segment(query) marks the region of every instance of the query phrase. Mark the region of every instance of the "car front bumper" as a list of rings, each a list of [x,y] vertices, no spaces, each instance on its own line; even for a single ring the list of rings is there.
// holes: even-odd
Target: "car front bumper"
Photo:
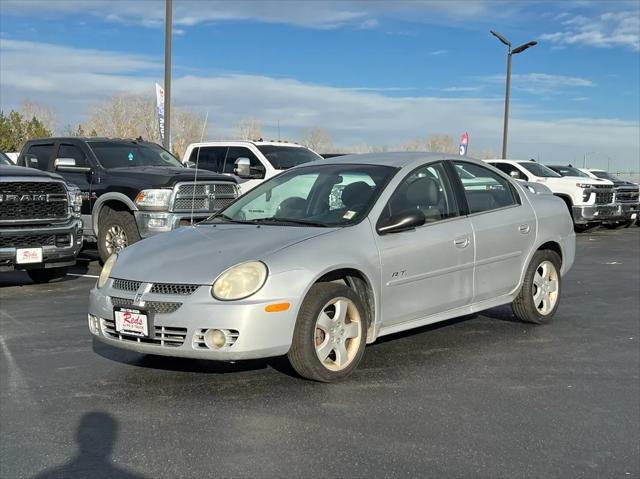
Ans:
[[[572,207],[574,223],[579,224],[584,224],[596,222],[601,222],[605,220],[609,220],[615,218],[618,213],[618,206],[613,204],[611,205],[602,205],[580,206],[574,206]]]
[[[35,226],[31,228],[22,228],[18,229],[0,226],[0,237],[6,237],[18,235],[33,236],[34,240],[23,247],[42,247],[43,263],[16,264],[16,250],[23,246],[13,246],[0,248],[0,271],[52,268],[69,266],[74,265],[83,242],[82,225],[81,219],[74,219],[65,224],[49,227]],[[53,245],[42,245],[37,243],[39,237],[45,237],[53,234],[57,237],[69,237],[68,242],[61,246]],[[8,240],[1,243],[8,243]]]
[[[196,292],[187,297],[176,295],[145,295],[145,302],[135,302],[135,293],[127,293],[111,288],[113,280],[109,280],[103,289],[94,288],[90,293],[88,322],[90,331],[96,339],[111,346],[147,354],[226,361],[271,357],[287,353],[291,344],[295,322],[295,304],[293,298],[278,298],[271,301],[252,301],[248,300],[228,302],[215,301],[210,295],[210,286],[200,286]],[[151,302],[181,302],[179,308],[174,312],[162,314],[151,312],[149,322],[150,338],[139,339],[134,336],[123,336],[114,331],[114,297],[119,298],[124,296],[131,301],[131,307],[147,311]],[[233,337],[233,342],[216,349],[204,343],[203,334],[209,329],[221,330]],[[264,310],[268,304],[287,302],[291,305],[286,311],[268,313]]]
[[[637,219],[638,215],[640,212],[640,203],[620,203],[616,205],[618,209],[617,212],[617,218],[614,219],[617,221],[628,221],[632,220]]]

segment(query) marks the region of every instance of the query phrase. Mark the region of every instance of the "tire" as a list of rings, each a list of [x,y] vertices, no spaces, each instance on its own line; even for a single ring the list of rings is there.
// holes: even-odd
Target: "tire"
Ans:
[[[540,250],[535,253],[527,269],[521,290],[513,302],[512,307],[514,313],[517,318],[524,322],[539,324],[548,322],[554,315],[559,305],[561,293],[561,278],[560,274],[561,260],[558,254],[549,250]],[[555,291],[552,289],[555,284]],[[544,292],[549,288],[549,292]]]
[[[26,271],[32,281],[37,284],[48,283],[54,280],[60,279],[65,277],[67,271],[67,267],[58,267],[60,268],[38,269],[28,270]]]
[[[574,224],[574,231],[577,233],[583,233],[596,227],[598,225],[596,224],[583,224],[577,225],[579,224]]]
[[[367,310],[359,296],[347,286],[335,283],[318,283],[311,288],[304,300],[297,317],[291,348],[288,353],[288,359],[293,367],[302,377],[319,382],[332,382],[344,379],[355,370],[364,353],[368,323]]]
[[[626,222],[617,222],[615,223],[608,223],[604,224],[605,228],[610,229],[619,229],[623,227],[628,227]]]
[[[111,210],[103,216],[101,215],[98,227],[98,252],[102,262],[106,261],[111,254],[119,251],[129,245],[141,240],[134,217],[129,211],[119,211]]]

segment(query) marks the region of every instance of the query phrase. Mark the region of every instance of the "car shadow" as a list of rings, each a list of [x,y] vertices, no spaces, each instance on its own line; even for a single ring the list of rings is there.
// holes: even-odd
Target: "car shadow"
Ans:
[[[132,472],[121,466],[115,464],[111,456],[118,438],[118,422],[108,413],[97,411],[93,411],[83,415],[76,430],[75,438],[78,449],[76,455],[67,462],[59,466],[47,469],[36,475],[34,479],[82,478],[103,479],[144,479],[145,476]]]
[[[291,366],[285,356],[279,356],[270,358],[234,361],[226,361],[204,360],[147,354],[124,350],[110,346],[93,339],[93,351],[104,358],[116,362],[151,369],[181,372],[188,372],[208,374],[226,374],[260,370],[271,368],[281,373],[294,377],[300,377]]]

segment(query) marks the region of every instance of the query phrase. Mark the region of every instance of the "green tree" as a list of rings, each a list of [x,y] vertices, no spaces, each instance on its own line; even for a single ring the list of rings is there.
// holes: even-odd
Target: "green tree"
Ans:
[[[39,119],[34,116],[29,120],[25,119],[21,113],[12,110],[7,116],[0,110],[0,150],[7,152],[12,152],[19,151],[25,141],[32,138],[52,136],[53,132],[45,126]]]

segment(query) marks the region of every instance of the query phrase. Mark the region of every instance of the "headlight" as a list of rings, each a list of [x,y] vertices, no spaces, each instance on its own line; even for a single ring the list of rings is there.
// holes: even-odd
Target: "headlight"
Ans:
[[[239,300],[250,296],[256,293],[264,284],[268,274],[268,270],[265,264],[259,261],[249,261],[251,262],[242,263],[226,270],[213,282],[212,293],[213,297],[220,300]]]
[[[97,283],[97,287],[100,288],[104,287],[109,277],[113,267],[117,261],[118,255],[113,253],[105,262],[101,272]]]
[[[580,188],[591,188],[593,186],[592,184],[580,183],[576,183],[576,186]]]
[[[172,190],[167,189],[150,189],[141,191],[136,197],[135,202],[140,209],[162,211],[168,211]]]
[[[81,216],[82,198],[82,193],[80,189],[77,185],[68,182],[67,186],[69,198],[69,204],[75,216]]]

